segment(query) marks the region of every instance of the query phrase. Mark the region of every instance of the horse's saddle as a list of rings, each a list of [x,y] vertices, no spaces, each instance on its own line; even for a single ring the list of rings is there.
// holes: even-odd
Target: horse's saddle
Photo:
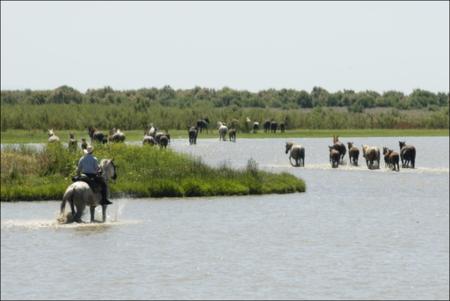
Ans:
[[[93,191],[93,192],[98,193],[96,192],[101,192],[101,185],[96,182],[95,177],[90,177],[84,174],[80,174],[82,175],[71,177],[73,182],[80,181],[86,182]]]

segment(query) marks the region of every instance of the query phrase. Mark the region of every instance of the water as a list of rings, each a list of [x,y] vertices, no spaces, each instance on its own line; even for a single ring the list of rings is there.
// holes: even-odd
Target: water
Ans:
[[[283,149],[286,139],[238,139],[237,143],[221,142],[215,139],[199,140],[197,145],[189,146],[186,140],[175,140],[170,147],[200,157],[204,162],[214,165],[228,164],[238,168],[245,166],[249,158],[256,160],[260,168],[276,172],[287,171],[303,178],[307,184],[307,192],[302,194],[176,199],[115,199],[106,224],[64,225],[55,224],[59,202],[1,203],[1,299],[449,299],[449,137],[407,137],[407,142],[415,145],[418,153],[416,169],[393,172],[385,169],[383,164],[380,170],[367,170],[360,157],[360,167],[341,167],[332,170],[327,160],[329,139],[290,139],[306,146],[306,168],[292,168]],[[350,138],[356,145],[371,144],[398,149],[398,138]]]

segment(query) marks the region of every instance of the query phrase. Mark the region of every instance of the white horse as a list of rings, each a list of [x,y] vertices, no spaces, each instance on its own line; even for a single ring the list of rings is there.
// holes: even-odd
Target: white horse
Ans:
[[[55,135],[53,129],[49,129],[51,130],[48,130],[48,138],[49,136],[48,141],[50,143],[58,142],[60,141],[59,137]]]
[[[365,158],[367,167],[370,169],[374,169],[374,161],[377,161],[377,165],[376,168],[379,169],[380,167],[380,150],[378,147],[374,146],[362,145],[363,158],[364,157]]]
[[[287,142],[286,145],[286,155],[290,150],[289,159],[289,160],[292,166],[296,167],[303,166],[304,168],[305,150],[303,146],[298,144],[294,144],[293,142]],[[296,161],[294,165],[291,160],[292,158]]]
[[[228,127],[225,125],[220,121],[218,121],[218,125],[219,129],[218,127],[219,135],[219,141],[221,140],[226,141],[226,139],[225,137],[228,131]]]
[[[66,202],[69,202],[71,209],[72,217],[73,221],[82,222],[81,217],[86,206],[90,207],[91,222],[95,222],[94,217],[95,207],[99,205],[102,198],[100,192],[93,191],[87,183],[83,181],[77,181],[69,185],[64,194],[60,210],[60,217],[57,219],[61,222],[68,222],[70,219],[64,216]],[[102,176],[107,184],[110,179],[116,180],[116,168],[113,162],[113,159],[103,159],[100,163],[100,167],[102,171]],[[102,205],[102,222],[106,221],[106,205]]]

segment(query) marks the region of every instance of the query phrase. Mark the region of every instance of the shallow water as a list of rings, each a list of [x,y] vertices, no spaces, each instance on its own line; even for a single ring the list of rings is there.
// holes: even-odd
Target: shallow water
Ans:
[[[171,148],[201,157],[204,162],[214,165],[228,164],[234,167],[245,167],[249,158],[253,158],[261,168],[276,172],[287,171],[303,178],[307,184],[307,192],[302,194],[176,199],[115,199],[109,210],[107,224],[59,225],[55,222],[60,202],[1,203],[1,299],[335,299],[449,299],[449,137],[407,137],[407,142],[417,147],[416,169],[401,169],[400,173],[385,169],[383,163],[380,170],[368,170],[360,157],[360,167],[341,166],[332,170],[328,162],[328,139],[287,139],[303,144],[306,149],[306,168],[292,168],[284,151],[285,139],[240,139],[235,143],[221,142],[215,139],[198,140],[198,145],[189,146],[186,140],[174,140]],[[342,142],[353,141],[356,145],[371,144],[398,149],[398,138],[343,138]]]

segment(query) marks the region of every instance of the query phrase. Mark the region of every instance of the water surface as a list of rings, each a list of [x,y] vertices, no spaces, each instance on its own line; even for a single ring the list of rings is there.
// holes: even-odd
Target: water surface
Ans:
[[[189,146],[186,140],[174,140],[171,146],[175,150],[189,153],[212,165],[228,164],[239,169],[252,157],[261,168],[276,172],[287,171],[305,179],[308,192],[300,194],[203,198],[139,199],[121,198],[115,200],[109,211],[108,224],[56,225],[59,202],[1,203],[1,299],[449,299],[449,137],[408,137],[407,141],[417,147],[417,169],[394,172],[385,169],[367,170],[361,159],[359,167],[342,166],[332,170],[327,160],[329,139],[287,139],[303,144],[306,149],[306,168],[292,168],[283,149],[286,139],[240,139],[235,143],[221,142],[215,139],[198,140],[198,145]],[[371,144],[398,149],[398,138],[350,138],[356,145]]]

